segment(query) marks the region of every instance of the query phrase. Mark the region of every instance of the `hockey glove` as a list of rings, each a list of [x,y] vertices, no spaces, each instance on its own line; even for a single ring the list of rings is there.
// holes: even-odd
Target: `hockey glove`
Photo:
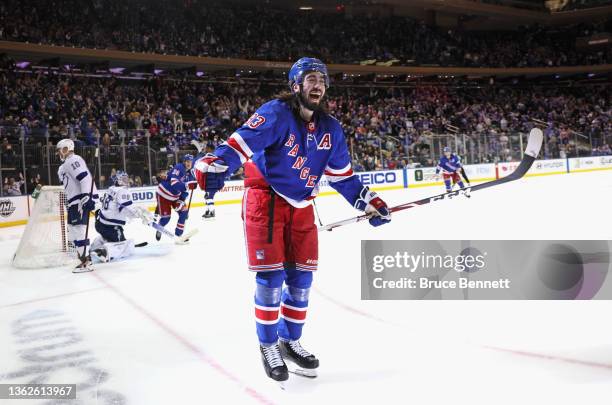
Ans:
[[[136,219],[140,219],[143,224],[144,225],[149,226],[153,221],[154,223],[154,218],[153,214],[143,207],[135,207],[130,210],[131,215]]]
[[[176,202],[177,204],[174,208],[176,212],[181,212],[185,207],[185,201],[181,200],[177,200]]]
[[[223,188],[226,174],[228,167],[223,160],[211,154],[207,154],[201,159],[196,162],[195,168],[195,174],[199,187],[206,192],[216,192]]]
[[[79,201],[78,206],[79,214],[82,216],[85,212],[89,212],[94,210],[95,208],[95,204],[94,200],[89,196],[91,195],[84,195]]]
[[[370,191],[368,187],[364,186],[361,190],[359,196],[354,205],[355,208],[359,210],[364,211],[368,214],[373,214],[369,219],[369,223],[373,226],[379,226],[391,221],[391,213],[388,208],[386,203],[373,191]]]

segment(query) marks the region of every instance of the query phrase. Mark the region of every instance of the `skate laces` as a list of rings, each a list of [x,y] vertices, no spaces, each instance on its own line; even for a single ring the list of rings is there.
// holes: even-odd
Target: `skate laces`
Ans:
[[[273,368],[283,366],[284,362],[281,355],[280,350],[278,345],[273,345],[271,346],[264,346],[263,349],[264,356],[269,365]]]
[[[308,357],[312,355],[312,354],[307,351],[300,345],[299,341],[288,341],[289,345],[292,349],[297,354],[302,357]]]

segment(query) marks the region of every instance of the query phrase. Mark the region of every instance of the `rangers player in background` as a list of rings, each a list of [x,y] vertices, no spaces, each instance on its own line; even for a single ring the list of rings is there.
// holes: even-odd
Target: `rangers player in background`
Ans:
[[[162,226],[167,225],[171,217],[171,210],[174,209],[178,214],[178,219],[175,231],[175,236],[182,236],[188,215],[188,208],[186,205],[186,199],[189,194],[186,189],[193,190],[197,185],[192,173],[193,155],[187,154],[182,157],[182,163],[179,163],[169,170],[165,178],[159,183],[157,191],[157,201],[156,214],[160,216],[159,223]],[[161,231],[156,231],[156,238],[159,242],[161,238]]]
[[[135,247],[134,239],[125,239],[123,227],[130,218],[140,218],[145,225],[149,225],[153,220],[152,214],[142,207],[134,207],[130,192],[128,188],[129,184],[129,178],[128,174],[122,171],[117,171],[115,178],[115,184],[111,186],[101,199],[102,208],[96,211],[96,217],[95,228],[99,235],[91,245],[91,255],[100,261],[105,262],[127,257],[133,254]]]
[[[223,185],[223,177],[244,165],[246,178],[242,212],[249,270],[256,272],[255,309],[256,327],[263,364],[267,375],[278,382],[288,379],[288,369],[284,359],[298,367],[297,373],[314,377],[319,363],[318,359],[302,347],[299,342],[305,320],[313,274],[318,265],[318,232],[315,225],[311,200],[317,196],[319,179],[325,174],[331,185],[355,208],[373,214],[369,222],[375,226],[390,222],[391,216],[386,204],[378,195],[362,184],[352,170],[346,142],[340,123],[325,112],[323,101],[329,81],[326,65],[313,58],[300,58],[289,71],[289,92],[263,105],[213,153],[195,162],[195,175],[201,188],[206,191],[219,190]]]
[[[451,192],[454,184],[458,184],[463,191],[465,196],[469,198],[470,196],[469,189],[466,189],[464,184],[459,175],[460,173],[468,184],[469,187],[469,181],[462,165],[460,157],[457,155],[452,153],[450,147],[443,147],[443,155],[441,156],[436,169],[436,177],[439,178],[441,171],[447,193]]]
[[[97,189],[85,162],[82,158],[74,153],[74,142],[69,139],[63,139],[56,144],[57,153],[62,163],[58,170],[58,176],[65,189],[68,211],[68,234],[78,253],[81,263],[71,272],[76,273],[88,272],[93,270],[88,249],[89,243],[86,233],[90,212],[95,209],[95,202],[98,198]]]

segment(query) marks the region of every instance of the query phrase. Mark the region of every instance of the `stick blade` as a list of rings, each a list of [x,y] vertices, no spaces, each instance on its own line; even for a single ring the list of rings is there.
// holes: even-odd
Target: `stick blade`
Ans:
[[[533,157],[533,158],[537,158],[538,155],[542,146],[543,140],[543,133],[541,129],[537,128],[533,128],[530,132],[528,139],[528,143],[526,148],[525,153],[526,154]]]
[[[186,232],[175,240],[175,243],[179,245],[183,245],[187,243],[188,240],[200,231],[196,228],[195,228],[191,230]]]

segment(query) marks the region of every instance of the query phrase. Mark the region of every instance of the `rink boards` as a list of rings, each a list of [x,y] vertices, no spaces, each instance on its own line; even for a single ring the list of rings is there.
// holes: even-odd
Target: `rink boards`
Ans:
[[[441,186],[442,182],[435,180],[435,167],[367,172],[357,173],[363,183],[376,191],[407,188],[437,186]],[[605,170],[612,170],[612,156],[597,156],[591,157],[544,160],[537,160],[529,171],[527,176],[541,176]],[[30,196],[0,197],[0,227],[24,225],[27,221],[33,201]],[[515,170],[520,162],[502,162],[498,163],[477,164],[464,166],[467,175],[472,183],[484,182],[507,176]],[[215,205],[240,203],[244,189],[244,182],[240,181],[227,181],[225,187],[215,195]],[[156,186],[132,188],[132,197],[135,203],[143,205],[152,210],[156,204]],[[337,193],[330,187],[324,176],[319,184],[321,196],[330,195]],[[197,207],[204,205],[204,193],[198,189],[193,194],[192,206]]]

